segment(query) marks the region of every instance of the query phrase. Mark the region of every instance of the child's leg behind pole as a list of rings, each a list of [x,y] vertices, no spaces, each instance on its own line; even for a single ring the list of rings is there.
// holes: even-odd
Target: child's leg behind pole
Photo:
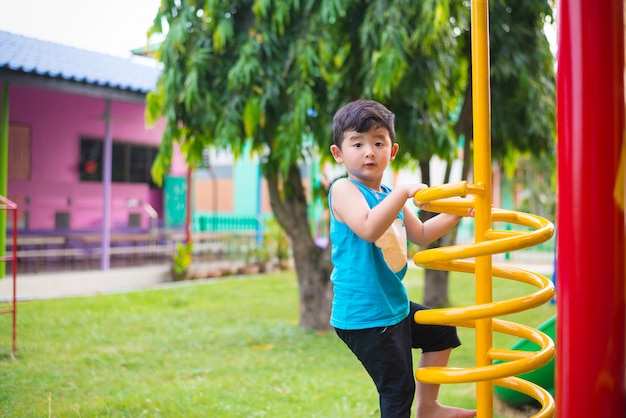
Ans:
[[[439,404],[438,399],[440,384],[435,384],[425,383],[416,381],[416,418],[467,418],[476,416],[476,411],[459,408],[450,407]],[[419,361],[419,367],[446,367],[452,350],[452,348],[440,351],[423,352]]]
[[[461,344],[455,328],[450,326],[430,325],[413,322],[412,337],[412,348],[421,349],[422,353],[418,364],[418,368],[433,367],[443,367],[447,366],[453,348]],[[417,381],[415,396],[416,418],[464,418],[476,416],[476,411],[443,406],[438,401],[440,384],[430,384]],[[411,302],[410,318],[414,318],[415,312],[428,308],[417,303]]]

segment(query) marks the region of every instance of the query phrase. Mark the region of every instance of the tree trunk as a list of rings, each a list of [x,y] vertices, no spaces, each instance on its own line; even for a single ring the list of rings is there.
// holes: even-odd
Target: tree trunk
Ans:
[[[464,146],[462,170],[462,179],[467,179],[469,171],[472,165],[472,149],[471,145],[473,137],[473,123],[472,114],[473,110],[472,101],[472,88],[471,83],[467,83],[463,105],[454,129],[457,136],[464,135]],[[469,78],[471,81],[471,65],[468,65]]]
[[[318,330],[327,330],[331,328],[329,323],[332,297],[332,284],[329,279],[332,268],[330,246],[321,249],[312,238],[307,212],[307,205],[306,194],[302,184],[300,169],[297,165],[291,165],[287,173],[283,175],[277,168],[278,164],[267,164],[264,171],[268,185],[271,206],[277,221],[290,238],[299,288],[300,316],[299,322],[301,327]]]
[[[425,269],[425,277],[423,301],[424,305],[435,308],[443,307],[449,305],[448,287],[448,282],[449,272],[429,269]],[[430,185],[430,159],[427,161],[420,161],[420,168],[423,182]],[[445,236],[440,239],[421,249],[437,248],[442,245],[449,245],[444,243],[446,238]],[[425,222],[437,214],[425,211],[420,211],[420,221]]]
[[[472,107],[472,88],[470,82],[466,87],[464,100],[459,117],[455,126],[455,132],[457,136],[465,135],[462,171],[462,179],[466,179],[471,165],[471,143],[473,132]],[[448,306],[450,305],[448,288],[449,278],[449,272],[429,269],[425,269],[425,278],[423,304],[435,308]],[[422,249],[453,245],[456,243],[458,227],[456,227],[439,240]],[[420,166],[423,182],[430,185],[430,158],[426,161],[420,161]],[[424,222],[436,214],[424,211],[420,211],[420,219]],[[449,182],[449,174],[451,165],[449,161],[445,182]],[[471,81],[471,65],[468,65],[469,78]]]
[[[329,321],[333,294],[330,279],[330,275],[332,268],[330,261],[330,248],[323,249],[315,245],[300,245],[294,241],[294,258],[299,287],[300,317],[300,326],[307,329],[324,330],[331,329]]]
[[[423,304],[427,306],[437,308],[449,306],[448,293],[449,271],[427,269],[425,272],[425,278],[424,299]]]

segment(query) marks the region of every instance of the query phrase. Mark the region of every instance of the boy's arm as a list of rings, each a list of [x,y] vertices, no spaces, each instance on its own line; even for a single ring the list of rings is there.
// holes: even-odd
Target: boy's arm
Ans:
[[[373,208],[369,207],[364,197],[356,186],[346,179],[341,179],[336,182],[332,188],[331,201],[333,213],[337,220],[346,223],[355,234],[366,241],[373,242],[382,236],[396,218],[398,213],[402,210],[408,199],[412,198],[416,192],[428,186],[423,184],[407,185],[400,186],[387,195],[380,203]]]
[[[407,232],[407,238],[412,242],[419,245],[424,246],[431,243],[447,233],[452,228],[459,223],[462,218],[456,215],[444,214],[439,214],[423,223],[409,208],[404,208],[405,225]]]

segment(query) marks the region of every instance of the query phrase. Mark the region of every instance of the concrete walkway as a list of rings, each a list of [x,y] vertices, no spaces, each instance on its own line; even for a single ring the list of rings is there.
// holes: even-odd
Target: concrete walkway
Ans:
[[[29,273],[18,273],[17,280],[17,300],[19,301],[93,295],[135,291],[165,286],[180,285],[186,282],[172,282],[169,263],[162,265],[150,265],[134,267],[112,268],[107,271],[96,270]],[[8,274],[4,279],[0,279],[0,302],[12,301],[13,283],[12,275]],[[553,269],[553,264],[508,264],[552,277]],[[416,267],[410,259],[409,266]]]
[[[95,270],[75,271],[44,272],[31,274],[25,273],[17,273],[17,301],[40,299],[51,299],[65,297],[93,295],[146,289],[173,283],[169,272],[170,264],[165,265],[153,265],[123,268],[113,268],[107,271]],[[0,301],[4,302],[12,300],[13,286],[13,277],[8,273],[5,278],[0,280]]]

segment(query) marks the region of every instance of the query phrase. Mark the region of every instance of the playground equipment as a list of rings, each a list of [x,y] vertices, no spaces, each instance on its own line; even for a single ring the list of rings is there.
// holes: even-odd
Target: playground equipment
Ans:
[[[14,357],[16,352],[17,324],[17,295],[16,291],[17,283],[17,216],[18,207],[15,203],[0,195],[0,215],[5,217],[3,221],[6,221],[7,216],[10,212],[10,218],[12,222],[12,231],[11,248],[10,254],[0,253],[0,268],[4,273],[6,261],[10,261],[12,266],[12,297],[9,303],[0,304],[0,314],[8,313],[12,315],[12,337],[11,356]]]
[[[555,390],[555,358],[542,367],[524,374],[518,377],[534,383],[547,390],[554,398]],[[494,388],[497,396],[509,405],[519,407],[532,403],[533,399],[522,393],[508,389],[504,387],[497,386]],[[540,331],[543,332],[556,342],[556,314],[536,328]],[[525,339],[521,339],[510,348],[513,350],[530,351],[534,351],[538,349],[537,345]]]
[[[428,211],[466,216],[469,208],[474,207],[475,227],[475,242],[421,251],[414,256],[415,264],[432,269],[474,273],[476,278],[476,306],[420,311],[414,316],[417,322],[429,324],[444,324],[476,328],[476,366],[471,368],[432,367],[419,369],[414,374],[419,381],[430,383],[462,383],[477,382],[477,414],[479,418],[493,416],[493,390],[496,385],[521,392],[539,401],[542,407],[535,417],[546,417],[555,415],[555,402],[549,392],[538,385],[515,376],[537,369],[547,364],[554,357],[555,347],[553,341],[544,333],[527,326],[495,318],[533,308],[550,301],[554,293],[553,283],[544,276],[522,269],[492,264],[492,254],[509,252],[533,246],[550,239],[555,231],[553,225],[545,219],[535,215],[492,207],[490,127],[490,107],[488,11],[487,1],[471,0],[472,53],[472,74],[474,121],[474,184],[465,181],[429,188],[416,193],[413,201],[419,205],[429,202]],[[514,280],[538,287],[536,292],[506,301],[492,301],[492,277]],[[538,351],[519,351],[493,348],[493,331],[517,336],[533,342],[540,347]],[[493,222],[511,223],[531,228],[531,231],[493,230]],[[467,195],[473,195],[473,199],[459,199]],[[498,364],[493,364],[497,360],[505,360]]]
[[[549,279],[539,274],[515,267],[492,265],[491,258],[493,254],[509,252],[533,246],[550,239],[554,231],[553,225],[541,217],[520,212],[498,209],[491,209],[489,204],[489,222],[505,222],[535,228],[529,231],[494,230],[490,228],[479,230],[477,218],[476,242],[427,250],[417,253],[413,259],[416,264],[432,269],[476,273],[476,299],[478,304],[474,306],[420,311],[414,316],[417,322],[431,324],[445,324],[476,328],[477,367],[464,369],[452,368],[428,368],[418,369],[415,374],[418,380],[430,383],[462,383],[477,382],[477,417],[493,417],[493,384],[524,393],[540,402],[542,407],[535,417],[554,416],[555,405],[551,394],[543,387],[515,376],[540,368],[552,360],[555,350],[553,340],[545,333],[527,326],[494,318],[534,308],[550,301],[554,293],[554,286]],[[416,194],[414,200],[419,204],[430,202],[428,210],[463,215],[472,206],[476,207],[476,217],[480,215],[480,200],[489,200],[484,186],[468,185],[465,181],[427,189]],[[495,302],[491,300],[491,286],[492,276],[512,280],[535,286],[539,289],[534,293],[509,300]],[[492,335],[494,331],[514,335],[527,340],[539,347],[539,351],[524,351],[497,349],[492,347]],[[472,193],[476,197],[472,200],[454,198]],[[494,365],[493,360],[507,360]],[[475,261],[463,260],[475,256]]]
[[[619,171],[620,154],[625,145],[624,68],[624,0],[591,1],[585,0],[560,0],[557,20],[559,37],[557,91],[558,176],[557,245],[558,257],[557,312],[556,401],[559,416],[569,418],[606,417],[624,417],[625,321],[625,215],[615,191],[621,188],[623,193],[626,182],[624,171]]]

